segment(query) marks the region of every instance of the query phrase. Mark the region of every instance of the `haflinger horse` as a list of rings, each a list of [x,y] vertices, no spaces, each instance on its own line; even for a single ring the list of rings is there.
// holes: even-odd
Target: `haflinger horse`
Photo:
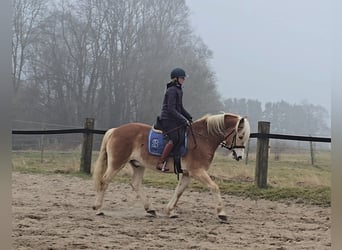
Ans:
[[[216,195],[217,203],[216,209],[218,218],[223,221],[227,221],[227,216],[224,209],[219,187],[211,178],[207,172],[214,157],[215,152],[219,145],[231,150],[233,159],[238,160],[242,159],[244,152],[244,148],[250,136],[250,127],[247,118],[235,114],[227,113],[213,115],[207,115],[191,124],[192,133],[188,133],[187,151],[181,159],[181,164],[183,172],[180,176],[177,186],[171,199],[167,205],[165,211],[166,215],[170,217],[178,217],[174,209],[180,197],[190,182],[191,178],[195,178],[205,185]],[[103,215],[101,209],[103,202],[104,194],[109,184],[115,175],[129,162],[133,170],[131,186],[143,203],[145,211],[152,216],[157,216],[156,212],[142,187],[142,182],[145,168],[149,168],[157,171],[156,167],[159,157],[152,155],[148,152],[148,136],[151,126],[140,123],[129,123],[119,127],[110,129],[106,132],[103,138],[98,158],[93,171],[93,177],[95,182],[96,198],[93,209],[96,210],[98,215]],[[169,158],[167,166],[172,174],[174,168],[173,159]]]

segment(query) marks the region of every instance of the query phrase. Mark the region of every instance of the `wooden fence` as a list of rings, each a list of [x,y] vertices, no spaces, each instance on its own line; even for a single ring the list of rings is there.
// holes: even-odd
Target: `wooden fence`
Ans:
[[[291,135],[273,134],[269,133],[270,131],[270,122],[264,121],[258,121],[258,133],[251,133],[250,138],[257,138],[256,160],[255,175],[255,185],[260,188],[267,188],[268,155],[269,151],[269,139],[293,140],[298,141],[320,142],[327,143],[331,143],[331,138],[322,137],[300,136]],[[28,135],[47,134],[58,134],[81,133],[83,134],[83,138],[81,158],[80,165],[80,171],[85,173],[90,174],[91,167],[91,163],[93,139],[93,134],[103,134],[107,131],[103,130],[94,130],[94,124],[95,120],[92,118],[86,118],[84,124],[84,128],[80,129],[49,130],[13,130],[12,134]]]

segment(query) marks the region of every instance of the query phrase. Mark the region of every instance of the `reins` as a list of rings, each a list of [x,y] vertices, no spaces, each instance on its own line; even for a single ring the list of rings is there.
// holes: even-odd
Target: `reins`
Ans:
[[[185,125],[181,125],[171,129],[167,131],[163,132],[163,134],[167,134],[174,131],[179,129],[185,126],[187,126],[186,123]]]
[[[163,132],[163,134],[167,134],[174,131],[179,129],[185,126],[188,126],[192,136],[194,143],[194,150],[197,146],[197,143],[196,138],[193,131],[192,126],[192,124],[189,125],[185,124],[186,125],[181,125],[169,130],[165,132]]]
[[[224,148],[228,149],[228,150],[232,151],[237,148],[245,148],[245,146],[239,146],[235,145],[236,139],[237,133],[236,135],[236,130],[232,130],[227,136],[225,136],[219,145]],[[167,134],[174,131],[179,129],[185,126],[188,126],[192,136],[194,143],[194,150],[197,146],[197,143],[194,131],[193,132],[192,124],[189,125],[185,124],[186,125],[181,125],[169,130],[165,132],[163,132],[163,134]],[[231,145],[227,145],[226,140],[235,132]],[[205,136],[204,135],[197,133],[198,135],[203,136]]]
[[[224,136],[224,137],[219,145],[224,148],[229,150],[232,151],[235,149],[240,148],[245,148],[245,146],[239,146],[235,145],[236,139],[237,134],[234,135],[233,139],[232,144],[228,146],[226,142],[227,138],[231,136],[234,132],[236,133],[235,129],[234,131],[233,129],[228,135]],[[194,133],[192,129],[192,127],[190,127],[191,132],[194,139],[195,144],[195,148],[197,145]],[[195,133],[198,135],[206,137],[206,136],[199,133]]]
[[[189,129],[191,133],[194,143],[194,150],[197,146],[197,143],[196,138],[193,131],[192,124],[190,124]]]

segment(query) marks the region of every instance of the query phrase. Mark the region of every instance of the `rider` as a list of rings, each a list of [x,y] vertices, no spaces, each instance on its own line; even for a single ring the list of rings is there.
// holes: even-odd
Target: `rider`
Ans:
[[[170,171],[166,167],[165,163],[168,156],[173,149],[176,155],[178,154],[181,146],[185,139],[186,125],[190,125],[192,121],[191,115],[184,109],[182,101],[183,94],[182,87],[185,81],[186,73],[182,68],[176,68],[171,71],[171,81],[167,84],[162,107],[160,118],[160,124],[163,131],[168,136],[169,140],[165,146],[161,156],[156,167],[159,171]]]

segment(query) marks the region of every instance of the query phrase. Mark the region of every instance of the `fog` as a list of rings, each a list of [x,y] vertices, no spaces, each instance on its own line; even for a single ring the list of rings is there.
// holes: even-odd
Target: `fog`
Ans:
[[[274,102],[283,100],[292,103],[300,104],[305,102],[324,106],[330,113],[331,95],[331,64],[332,20],[331,16],[332,6],[329,2],[316,0],[288,1],[259,1],[185,0],[190,9],[191,22],[196,34],[200,36],[213,53],[211,64],[212,69],[216,74],[218,88],[224,98],[244,98],[257,99],[263,102]]]
[[[25,128],[24,124],[60,124],[64,126],[79,126],[87,116],[95,119],[98,127],[107,128],[135,121],[151,124],[159,114],[166,84],[170,79],[170,70],[176,67],[184,67],[189,75],[184,88],[184,105],[194,118],[200,118],[205,114],[226,111],[248,116],[254,127],[260,119],[271,120],[274,131],[319,134],[328,132],[329,116],[326,110],[330,110],[330,55],[329,51],[330,29],[329,7],[310,0],[310,5],[263,1],[249,3],[226,1],[165,0],[161,1],[111,1],[62,1],[26,0],[14,2],[12,53],[14,98],[13,103],[13,120],[19,123],[17,128]],[[290,121],[302,122],[305,126],[298,126]]]

